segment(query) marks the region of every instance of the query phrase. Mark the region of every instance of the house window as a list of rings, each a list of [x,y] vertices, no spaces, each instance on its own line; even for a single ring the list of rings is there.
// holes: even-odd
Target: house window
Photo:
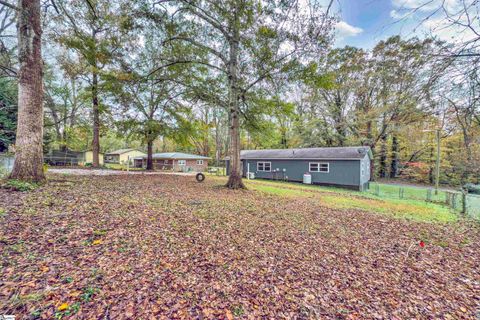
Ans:
[[[164,164],[168,164],[169,162],[169,160],[164,160]]]
[[[316,172],[329,173],[329,163],[322,163],[314,162],[310,162],[309,165],[309,171],[312,172]]]
[[[271,162],[257,162],[257,171],[270,172],[271,170]]]
[[[203,165],[203,160],[197,160],[197,165]]]
[[[178,160],[178,165],[182,166],[186,165],[186,160]]]

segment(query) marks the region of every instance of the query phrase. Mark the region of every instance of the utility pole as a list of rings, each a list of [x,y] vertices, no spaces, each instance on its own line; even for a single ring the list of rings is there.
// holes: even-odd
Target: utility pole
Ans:
[[[441,147],[440,142],[441,144],[441,131],[440,127],[434,130],[423,130],[423,132],[430,132],[435,131],[436,133],[436,141],[437,147],[435,169],[435,195],[438,195],[439,186],[440,174],[440,163]]]
[[[436,166],[435,170],[436,170],[435,190],[435,195],[438,195],[439,184],[440,174],[440,135],[441,133],[439,127],[436,131],[437,149],[436,162]]]

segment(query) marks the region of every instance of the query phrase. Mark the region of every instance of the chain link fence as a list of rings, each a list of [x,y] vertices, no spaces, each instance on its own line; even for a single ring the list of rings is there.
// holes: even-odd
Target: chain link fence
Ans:
[[[453,190],[438,190],[437,192],[432,188],[390,184],[386,184],[371,182],[370,184],[370,188],[367,192],[381,198],[413,200],[417,200],[435,203],[448,206],[456,212],[480,221],[480,195],[475,195]]]
[[[466,214],[470,217],[476,220],[480,221],[480,195],[467,194],[466,199]]]

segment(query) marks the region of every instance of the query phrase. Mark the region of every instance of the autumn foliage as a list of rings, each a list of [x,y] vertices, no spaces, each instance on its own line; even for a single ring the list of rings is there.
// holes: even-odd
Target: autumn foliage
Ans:
[[[87,319],[235,319],[244,318],[306,319],[427,318],[473,319],[477,307],[480,248],[480,230],[467,222],[435,223],[420,223],[363,210],[339,209],[324,206],[314,198],[271,195],[253,190],[232,191],[221,186],[226,182],[207,178],[201,185],[192,176],[140,175],[97,177],[51,176],[48,184],[29,192],[0,189],[0,311],[7,314],[14,314],[20,319],[38,318]]]

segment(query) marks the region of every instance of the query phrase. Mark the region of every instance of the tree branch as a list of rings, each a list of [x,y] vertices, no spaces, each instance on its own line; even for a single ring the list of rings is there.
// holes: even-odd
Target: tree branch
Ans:
[[[1,4],[12,9],[17,11],[21,11],[22,10],[18,7],[6,1],[0,0],[0,4]]]
[[[173,37],[164,41],[163,44],[164,44],[171,41],[178,40],[186,41],[192,44],[193,45],[208,51],[209,52],[221,59],[223,63],[227,64],[228,63],[227,58],[223,56],[220,52],[214,49],[204,45],[203,44],[192,39],[187,37]]]

